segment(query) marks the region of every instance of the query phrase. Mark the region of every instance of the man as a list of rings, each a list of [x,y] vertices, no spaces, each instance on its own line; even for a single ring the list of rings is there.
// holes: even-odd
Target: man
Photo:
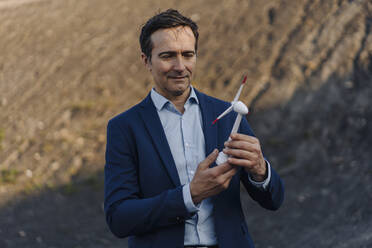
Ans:
[[[232,113],[212,126],[212,121],[229,106],[229,103],[210,97],[194,89],[190,84],[195,69],[198,37],[198,27],[193,21],[181,15],[178,11],[170,9],[153,17],[143,26],[140,38],[143,62],[152,75],[156,86],[142,102],[110,120],[108,125],[105,173],[105,211],[107,223],[114,234],[119,237],[129,237],[129,247],[168,247],[172,248],[191,247],[254,247],[245,222],[240,200],[240,181],[242,181],[250,196],[265,208],[274,210],[279,208],[283,200],[284,190],[280,178],[263,157],[258,139],[255,138],[245,118],[237,134],[231,135],[231,141],[224,143],[228,138],[236,115]],[[229,157],[228,162],[216,166],[215,161],[219,150],[223,150]]]

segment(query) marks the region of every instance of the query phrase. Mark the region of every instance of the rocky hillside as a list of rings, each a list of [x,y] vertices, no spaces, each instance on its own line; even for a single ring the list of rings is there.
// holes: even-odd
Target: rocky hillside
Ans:
[[[372,247],[372,185],[371,149],[372,143],[372,33],[372,3],[367,0],[334,0],[320,1],[256,0],[192,1],[163,0],[153,1],[105,0],[38,0],[34,1],[0,0],[0,241],[0,247],[125,247],[126,242],[113,237],[106,228],[102,211],[105,135],[107,120],[136,103],[146,95],[152,86],[151,78],[141,63],[138,39],[140,27],[146,19],[160,10],[175,7],[199,23],[200,33],[197,73],[194,83],[195,87],[212,95],[227,100],[231,100],[244,73],[250,78],[241,98],[250,106],[249,120],[263,144],[265,153],[284,180],[286,187],[286,198],[283,207],[275,213],[262,210],[242,192],[246,216],[257,247]]]

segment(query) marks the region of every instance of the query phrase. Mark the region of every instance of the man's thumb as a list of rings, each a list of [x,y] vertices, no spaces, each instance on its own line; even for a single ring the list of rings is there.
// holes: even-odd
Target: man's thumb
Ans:
[[[200,163],[199,167],[202,169],[210,168],[208,167],[217,159],[218,153],[218,149],[214,149],[213,152],[208,155],[205,159],[205,160]]]

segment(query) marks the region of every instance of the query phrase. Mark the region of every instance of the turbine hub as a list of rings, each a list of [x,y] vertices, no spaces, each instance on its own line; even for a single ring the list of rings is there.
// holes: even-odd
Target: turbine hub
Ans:
[[[234,102],[233,106],[233,110],[238,113],[244,115],[248,114],[249,111],[247,107],[243,102],[239,101],[235,102]]]

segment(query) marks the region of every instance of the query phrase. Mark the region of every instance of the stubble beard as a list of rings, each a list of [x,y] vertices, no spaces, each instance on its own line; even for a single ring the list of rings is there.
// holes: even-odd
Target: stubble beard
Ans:
[[[178,89],[171,91],[167,91],[169,92],[175,97],[177,97],[182,96],[185,92],[186,91],[190,88],[191,82],[190,78],[191,77],[187,76],[186,81],[186,88],[177,90]]]

